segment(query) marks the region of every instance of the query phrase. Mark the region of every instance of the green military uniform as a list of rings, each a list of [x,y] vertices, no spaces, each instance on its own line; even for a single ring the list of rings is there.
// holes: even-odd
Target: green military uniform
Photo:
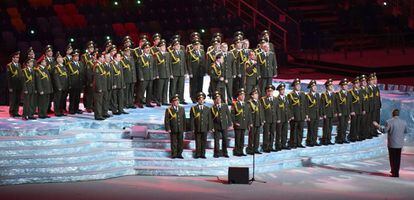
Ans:
[[[218,91],[222,97],[225,97],[225,86],[226,88],[225,81],[225,69],[223,65],[218,62],[214,62],[211,66],[210,71],[210,79],[211,77],[210,86],[212,91]]]
[[[370,92],[369,96],[371,104],[371,120],[372,122],[375,121],[378,123],[380,123],[380,116],[381,102],[380,91],[378,86],[370,83],[369,86]],[[378,133],[376,129],[372,126],[371,128],[371,132],[370,132],[373,137],[378,136]],[[373,80],[377,79],[376,74],[377,73],[372,73],[368,78],[369,80]]]
[[[49,118],[47,115],[48,104],[49,102],[50,96],[53,92],[53,88],[50,75],[48,70],[47,70],[46,66],[40,65],[35,69],[35,77],[36,89],[38,93],[39,113],[39,118],[43,119],[45,118]]]
[[[94,45],[93,41],[89,41],[86,46],[88,50],[88,52],[84,53],[81,57],[82,66],[83,66],[85,71],[84,76],[84,83],[83,88],[84,86],[83,102],[85,109],[90,113],[93,108],[93,94],[94,96],[93,87],[94,64],[93,57],[93,52],[89,52],[89,48],[94,46]]]
[[[84,68],[81,63],[81,62],[73,60],[67,64],[68,73],[69,77],[69,113],[72,114],[76,114],[74,113],[80,114],[83,112],[79,110],[80,99],[80,95],[83,87],[84,79]],[[78,55],[79,55],[78,51],[76,50],[72,53],[72,57]]]
[[[119,115],[125,113],[126,115],[126,113],[123,109],[124,107],[123,102],[124,104],[123,96],[124,98],[123,91],[124,93],[125,84],[123,76],[123,70],[120,62],[113,61],[111,64],[112,84],[111,100],[111,104],[110,106],[111,110],[114,115]]]
[[[265,122],[263,128],[263,144],[262,148],[264,152],[269,153],[273,150],[274,152],[273,144],[277,144],[277,142],[275,143],[275,139],[280,141],[280,138],[275,138],[276,129],[276,125],[278,118],[278,111],[277,106],[278,106],[276,98],[272,96],[263,96],[260,101],[261,104],[264,112],[264,118]],[[266,91],[269,90],[275,90],[275,87],[273,85],[269,85],[266,87]],[[275,146],[280,148],[280,143],[279,141],[279,146]]]
[[[276,133],[275,142],[276,150],[283,149],[290,149],[287,145],[288,125],[290,117],[291,119],[291,114],[289,102],[288,98],[279,94],[277,98],[277,108],[276,106],[277,120],[281,122],[277,122],[276,125]],[[280,91],[285,89],[285,85],[286,84],[280,83],[276,89]]]
[[[182,104],[183,102],[184,104],[184,83],[185,79],[184,75],[187,74],[187,67],[185,58],[185,54],[183,50],[172,50],[172,49],[168,51],[170,51],[171,61],[171,66],[173,78],[170,81],[170,95],[177,94],[179,95]],[[172,43],[175,44],[180,42],[176,40]]]
[[[317,142],[318,131],[318,127],[320,116],[320,96],[318,93],[314,92],[310,92],[306,94],[306,103],[305,107],[306,111],[306,115],[308,119],[307,124],[307,134],[306,145],[311,147],[320,145]],[[308,88],[310,88],[316,85],[316,81],[315,80],[311,80],[308,86]]]
[[[22,70],[23,74],[23,93],[24,97],[23,112],[23,119],[35,119],[34,116],[35,108],[34,101],[35,103],[36,93],[35,74],[34,69],[31,67],[27,66],[26,68]],[[29,58],[26,62],[27,65],[28,63],[29,62],[34,62],[34,60]]]
[[[184,107],[179,106],[177,107],[172,106],[168,108],[167,108],[165,112],[165,117],[164,121],[165,129],[166,131],[170,132],[171,152],[171,157],[174,158],[184,158],[182,157],[183,147],[183,133],[185,130],[185,112]],[[171,99],[171,103],[174,100],[179,100],[179,99],[178,95],[174,95]]]
[[[104,100],[108,101],[107,96],[108,89],[107,72],[103,63],[97,62],[94,67],[94,79],[93,83],[94,95],[94,116],[96,120],[101,120],[105,119],[105,115],[106,115],[105,111]]]
[[[203,89],[203,80],[205,73],[206,75],[205,67],[206,63],[205,54],[204,50],[200,48],[200,50],[190,49],[187,53],[188,74],[193,77],[190,77],[190,96],[193,102],[195,102],[197,93],[202,91]],[[200,45],[200,41],[197,40],[193,42],[193,45]]]
[[[167,98],[168,92],[168,86],[171,75],[171,58],[169,54],[170,53],[158,51],[155,56],[156,60],[155,60],[159,78],[157,81],[159,83],[155,84],[157,85],[156,96],[157,101],[163,104],[164,105],[168,105],[168,96]],[[162,41],[163,44],[165,44],[165,41]]]
[[[233,155],[238,156],[245,156],[244,151],[244,139],[246,130],[248,129],[251,124],[251,116],[249,106],[243,101],[237,100],[237,101],[233,103],[231,113],[234,131],[235,131],[235,146],[233,150]],[[244,94],[244,89],[240,89],[238,92],[238,96]]]
[[[350,112],[351,103],[352,103],[351,96],[348,91],[342,89],[336,93],[336,99],[335,97],[336,103],[336,112],[338,115],[338,120],[337,135],[335,139],[335,142],[339,144],[346,143],[348,143],[346,139],[346,135],[348,124]],[[347,85],[348,83],[347,79],[344,79],[338,84],[343,85]]]
[[[277,64],[275,54],[272,52],[266,52],[262,51],[257,54],[258,67],[260,70],[260,77],[261,75],[260,84],[260,90],[263,95],[265,91],[265,87],[272,84],[273,78],[273,77],[277,75]]]
[[[195,136],[196,148],[195,158],[206,158],[205,155],[205,151],[207,144],[207,134],[212,128],[212,120],[211,116],[210,109],[209,107],[198,103],[198,104],[192,107],[191,106],[190,115],[190,123],[191,129],[193,132]],[[198,100],[201,98],[205,99],[205,94],[201,92],[200,91],[196,98]]]
[[[53,49],[51,45],[47,45],[45,48],[45,53],[46,67],[49,72],[50,76],[52,74],[52,70],[54,65],[55,65],[56,61],[53,56],[47,56],[47,52],[52,51],[53,53]],[[53,99],[54,101],[54,93],[52,93],[49,95],[49,99],[47,112],[49,113],[53,112],[51,110]]]
[[[248,104],[251,115],[251,126],[249,132],[248,142],[248,146],[246,150],[247,154],[252,154],[250,155],[257,153],[257,154],[261,154],[259,150],[260,130],[263,125],[265,121],[265,119],[264,110],[262,105],[259,100],[260,99],[255,99],[254,100],[252,96],[251,99],[246,103]],[[254,88],[250,94],[251,96],[255,93],[259,93],[258,89]]]
[[[246,92],[249,93],[255,88],[258,87],[258,82],[260,75],[260,70],[257,65],[256,61],[252,60],[249,60],[245,62],[244,69],[242,75],[242,76],[244,79],[244,84],[246,88]]]
[[[123,70],[124,80],[126,88],[124,92],[124,105],[128,108],[135,108],[134,103],[134,86],[137,80],[136,77],[136,72],[135,63],[132,57],[126,57],[124,54],[124,57],[121,61],[122,68]],[[129,50],[129,48],[124,50]]]
[[[69,81],[68,77],[68,73],[66,67],[62,64],[60,64],[56,63],[53,67],[52,71],[52,75],[54,90],[54,111],[56,116],[61,116],[65,115],[63,113],[66,109],[66,99],[68,88]]]
[[[106,118],[110,117],[109,113],[108,112],[110,108],[110,104],[112,96],[113,82],[113,78],[112,67],[110,63],[106,62],[102,63],[102,71],[105,71],[106,73],[105,79],[106,81],[106,91],[104,87],[102,88],[103,94],[103,117]],[[104,83],[101,84],[105,85]]]
[[[329,145],[333,143],[331,142],[332,132],[332,122],[335,115],[335,105],[336,105],[334,93],[327,90],[325,92],[321,94],[320,111],[321,116],[323,116],[323,133],[322,137],[321,144],[325,145]],[[332,84],[332,79],[328,79],[325,83],[325,87],[327,88],[331,86]]]
[[[216,158],[220,156],[228,157],[227,146],[228,148],[228,129],[232,122],[230,112],[227,105],[222,103],[220,104],[214,104],[211,108],[211,114],[213,123],[214,141],[214,157],[217,157]],[[221,98],[220,92],[216,92],[213,96],[213,100],[219,97]],[[221,152],[220,151],[220,138],[222,139]]]
[[[155,61],[154,57],[150,54],[147,54],[143,53],[138,60],[138,71],[140,79],[139,81],[141,86],[139,94],[139,103],[144,103],[144,93],[146,93],[145,102],[148,107],[152,107],[151,102],[153,99],[152,94],[154,93],[152,92],[153,86],[153,81],[158,73],[155,65]],[[146,43],[147,46],[150,43]]]
[[[19,105],[21,101],[21,95],[23,84],[22,86],[23,80],[23,76],[21,67],[19,63],[15,63],[11,62],[12,63],[7,64],[7,79],[9,91],[9,113],[11,117],[18,117],[20,116],[18,112],[19,110]],[[19,56],[21,52],[16,52],[11,56]]]
[[[291,91],[293,92],[289,93],[287,97],[288,97],[290,109],[292,113],[293,118],[290,123],[290,138],[289,145],[292,149],[298,147],[303,148],[304,146],[302,144],[303,132],[305,117],[306,96],[303,92],[299,91]],[[300,84],[300,80],[299,79],[295,79],[292,84],[292,86],[297,85],[295,84]]]
[[[233,51],[228,51],[230,52],[223,52],[224,60],[225,76],[225,80],[227,80],[226,86],[227,100],[227,104],[230,105],[231,105],[233,98],[233,82],[235,77],[236,79],[237,73],[236,75],[236,70],[234,62],[237,60],[236,56]]]
[[[355,87],[355,83],[359,82],[359,77],[355,77],[357,78],[353,80],[354,86],[349,92],[351,95],[351,105],[350,109],[351,115],[351,119],[350,132],[348,137],[348,141],[353,142],[362,140],[362,136],[360,135],[361,131],[362,121],[362,93],[360,92],[360,88]]]

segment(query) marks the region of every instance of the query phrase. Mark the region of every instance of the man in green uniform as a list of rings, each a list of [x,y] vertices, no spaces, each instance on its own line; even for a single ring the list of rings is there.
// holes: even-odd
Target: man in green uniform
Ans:
[[[233,150],[233,155],[236,156],[246,156],[246,154],[244,154],[244,139],[246,130],[251,126],[251,114],[248,105],[246,105],[245,98],[245,92],[243,88],[241,88],[237,93],[237,99],[238,100],[233,103],[231,113],[234,131],[235,131],[235,146]]]
[[[215,57],[215,62],[213,63],[212,64],[210,68],[210,79],[211,77],[210,86],[212,91],[218,91],[222,97],[225,97],[225,70],[223,65],[224,61],[224,58],[222,54],[217,54]]]
[[[263,49],[258,54],[257,52],[258,64],[259,66],[261,79],[260,80],[260,90],[264,95],[265,91],[265,87],[271,84],[272,84],[273,78],[273,77],[277,76],[277,64],[275,55],[269,48],[269,43],[265,43],[262,45]]]
[[[348,81],[345,77],[345,79],[341,80],[339,84],[341,88],[341,90],[336,93],[336,112],[338,116],[338,120],[337,135],[335,139],[335,143],[341,144],[344,143],[349,143],[346,139],[346,135],[348,124],[350,112],[351,102],[351,96],[347,90],[348,90]]]
[[[121,64],[122,57],[120,52],[115,53],[115,54],[113,62],[111,64],[112,69],[111,73],[113,73],[112,80],[112,84],[111,105],[111,110],[114,115],[127,114],[129,114],[128,113],[124,111],[124,107],[123,102],[124,102],[123,97],[124,97],[123,92],[124,92],[125,84],[123,76],[123,72]]]
[[[139,59],[138,60],[138,72],[140,79],[140,86],[141,86],[139,94],[139,101],[138,105],[141,109],[143,107],[142,104],[144,104],[144,93],[146,94],[145,101],[147,107],[154,107],[151,103],[153,100],[152,94],[153,84],[154,79],[158,76],[157,69],[155,65],[155,60],[153,56],[151,55],[150,50],[151,47],[149,42],[146,42],[143,46],[143,52]]]
[[[159,79],[156,80],[157,84],[157,88],[155,91],[156,95],[155,98],[157,102],[162,104],[163,105],[169,105],[167,96],[168,94],[168,86],[169,82],[172,77],[171,70],[171,59],[170,55],[166,50],[166,42],[163,38],[158,44],[159,51],[155,54],[155,61]]]
[[[94,78],[93,82],[94,96],[94,114],[95,120],[103,120],[106,118],[104,117],[106,113],[104,112],[105,108],[104,103],[105,95],[107,95],[108,85],[107,76],[107,72],[105,67],[103,63],[105,59],[105,55],[100,54],[97,61],[94,65]]]
[[[242,76],[244,80],[244,84],[246,87],[246,92],[249,93],[251,92],[253,88],[257,88],[260,77],[260,69],[257,64],[256,57],[255,53],[252,51],[250,52],[249,53],[249,60],[245,62],[244,67],[244,69],[242,73]]]
[[[7,65],[7,79],[9,91],[9,113],[10,117],[20,117],[22,116],[18,113],[19,109],[19,105],[21,101],[22,87],[23,80],[23,76],[21,67],[19,63],[20,55],[20,51],[18,51],[12,54],[12,61],[8,64]]]
[[[196,148],[195,158],[206,158],[205,155],[205,151],[207,143],[207,134],[212,128],[212,120],[211,116],[210,109],[209,107],[204,105],[204,103],[206,96],[203,92],[200,92],[196,95],[197,103],[195,106],[191,107],[190,114],[190,121],[191,129],[193,132],[195,136]]]
[[[104,57],[104,61],[102,65],[103,71],[107,72],[106,73],[105,79],[106,81],[106,91],[105,88],[102,88],[103,94],[103,116],[104,118],[108,118],[112,116],[108,113],[109,111],[112,94],[112,88],[113,84],[112,75],[113,75],[111,63],[111,56],[109,53],[105,53]],[[104,83],[101,84],[105,85]]]
[[[181,47],[180,42],[178,39],[174,39],[172,43],[172,49],[168,52],[170,52],[171,60],[171,66],[173,78],[171,79],[170,86],[170,95],[177,94],[179,95],[179,99],[181,100],[180,104],[187,104],[184,100],[184,87],[185,75],[187,75],[187,67],[186,63],[185,54]]]
[[[214,104],[211,108],[211,114],[213,123],[214,145],[214,158],[217,158],[221,156],[228,158],[228,153],[227,149],[228,145],[228,129],[232,123],[231,118],[230,112],[227,105],[222,103],[221,94],[217,91],[216,91],[213,96]],[[220,149],[220,138],[222,142],[221,145],[221,152]]]
[[[372,108],[371,106],[371,102],[369,96],[369,90],[367,82],[367,78],[364,74],[360,76],[361,90],[360,89],[362,98],[361,100],[362,106],[362,124],[360,132],[362,139],[370,139],[372,138],[370,130],[370,125],[371,117],[370,113]]]
[[[202,91],[203,89],[203,79],[206,72],[205,69],[205,53],[203,49],[201,49],[201,44],[199,40],[195,40],[192,44],[192,48],[188,50],[187,54],[188,74],[189,72],[190,82],[190,96],[194,104],[196,101],[196,97],[197,93]]]
[[[233,98],[233,81],[236,76],[236,71],[235,67],[234,62],[236,58],[232,51],[228,51],[228,47],[227,43],[222,43],[221,45],[221,49],[224,59],[224,63],[223,63],[225,71],[225,76],[226,90],[227,104],[230,105],[232,104]]]
[[[68,87],[69,82],[68,77],[67,69],[64,65],[64,61],[62,56],[59,51],[56,54],[56,63],[52,68],[52,74],[51,74],[53,81],[52,81],[54,88],[54,111],[56,116],[58,117],[65,116],[64,112],[66,108],[66,101],[62,100],[62,98],[66,98]],[[64,105],[61,104],[64,102]]]
[[[47,62],[46,61],[45,57],[41,57],[38,61],[39,65],[35,70],[35,77],[36,89],[38,93],[39,118],[41,119],[50,118],[47,114],[48,105],[50,97],[51,96],[49,95],[53,93],[53,89],[50,75],[48,70],[46,67]]]
[[[22,70],[23,74],[23,94],[24,98],[23,111],[23,119],[26,120],[31,120],[36,119],[34,116],[35,109],[34,104],[36,96],[36,95],[35,73],[33,67],[34,63],[34,59],[30,58],[28,58],[25,63],[24,63],[26,67]]]
[[[361,141],[361,136],[359,135],[362,121],[362,105],[361,100],[362,98],[360,90],[360,77],[357,76],[352,82],[353,82],[353,87],[349,92],[351,95],[351,102],[350,113],[351,119],[350,132],[348,136],[348,140],[351,142]]]
[[[290,93],[288,95],[289,104],[292,115],[290,123],[290,140],[289,144],[290,148],[305,148],[302,144],[303,133],[305,117],[306,96],[305,95],[301,90],[300,79],[296,78],[292,83],[291,86],[293,87],[293,91]]]
[[[244,65],[247,60],[248,60],[248,56],[244,53],[243,46],[243,38],[239,36],[238,36],[234,38],[235,50],[234,48],[232,52],[233,52],[235,59],[234,63],[234,67],[236,72],[236,76],[233,83],[233,94],[236,94],[239,88],[244,88],[244,80],[242,76],[244,69]]]
[[[321,94],[320,113],[323,118],[323,133],[321,143],[323,145],[332,145],[331,139],[332,135],[332,124],[333,118],[337,116],[335,109],[335,105],[336,105],[332,79],[329,79],[324,83],[326,90],[325,92]]]
[[[317,92],[317,87],[316,82],[315,80],[311,80],[308,85],[309,92],[306,95],[306,103],[305,108],[306,110],[305,115],[306,113],[307,129],[307,133],[306,146],[312,147],[315,146],[320,146],[317,142],[318,130],[318,126],[320,118],[320,96]]]
[[[371,92],[369,97],[370,97],[372,108],[372,112],[371,118],[372,122],[377,121],[375,122],[380,123],[380,116],[381,102],[380,91],[378,86],[377,85],[377,80],[376,73],[372,73],[369,77],[369,87]],[[377,132],[376,128],[372,127],[372,136],[374,137],[378,136],[378,132]]]
[[[79,63],[79,52],[78,50],[74,50],[72,54],[72,61],[67,64],[67,66],[69,77],[69,102],[70,100],[69,107],[69,114],[80,114],[84,113],[79,109],[81,91],[83,87],[83,83],[84,77],[81,75],[85,74],[83,72],[83,67],[81,63],[80,61]]]
[[[166,109],[165,113],[165,117],[164,121],[165,129],[170,135],[171,149],[171,158],[178,158],[183,159],[182,153],[183,151],[183,134],[185,130],[185,112],[184,107],[180,106],[179,103],[179,95],[175,94],[177,95],[172,95],[172,98],[170,99],[171,105],[170,107]]]
[[[263,38],[267,43],[269,43],[270,52],[271,51],[275,53],[274,45],[271,41],[270,43],[270,32],[268,30],[264,30],[263,32],[262,30],[261,37],[259,38]]]
[[[280,83],[276,89],[278,90],[279,94],[277,98],[277,104],[276,111],[277,115],[276,126],[276,137],[275,142],[276,150],[284,149],[289,150],[291,149],[287,146],[288,125],[290,121],[291,117],[291,113],[288,99],[285,95],[285,85],[286,84]]]
[[[277,112],[277,105],[278,107],[277,101],[274,97],[273,90],[274,92],[275,88],[273,85],[268,85],[265,89],[266,91],[265,96],[262,97],[260,102],[263,108],[264,112],[264,120],[265,122],[263,128],[263,144],[262,148],[264,153],[270,153],[273,149],[274,151],[273,144],[278,144],[275,141],[276,125],[278,113]],[[279,141],[279,146],[276,145],[280,150],[281,146]]]
[[[136,71],[134,59],[132,58],[131,53],[130,47],[124,47],[123,52],[123,57],[121,61],[122,68],[123,70],[124,80],[126,88],[124,92],[124,106],[127,108],[136,108],[134,105],[134,87],[137,80],[136,77]]]
[[[95,49],[95,45],[93,41],[89,41],[86,45],[86,51],[81,57],[81,63],[84,68],[83,89],[84,87],[83,94],[83,103],[86,110],[86,112],[91,113],[93,109],[93,78],[94,70],[93,71],[94,63],[95,62],[93,56]]]
[[[261,154],[259,150],[260,132],[261,127],[262,127],[265,122],[264,110],[263,109],[262,105],[259,101],[259,90],[255,87],[250,93],[251,98],[250,99],[247,103],[248,104],[251,115],[251,124],[249,128],[248,146],[246,149],[246,153],[252,155],[256,153],[257,154]]]
[[[206,61],[205,70],[211,77],[211,68],[212,64],[216,61],[216,56],[219,54],[221,54],[220,43],[220,42],[217,38],[213,38],[211,42],[211,46],[209,47],[207,52],[206,55]],[[212,95],[214,91],[216,91],[213,85],[209,85],[208,92],[210,97]]]

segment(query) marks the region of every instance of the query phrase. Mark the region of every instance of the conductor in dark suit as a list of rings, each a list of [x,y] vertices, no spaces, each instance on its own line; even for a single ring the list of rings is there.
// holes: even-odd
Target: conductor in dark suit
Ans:
[[[396,109],[392,111],[392,118],[386,121],[386,123],[385,127],[382,131],[388,134],[388,146],[389,158],[391,170],[391,177],[399,177],[399,173],[401,156],[401,150],[404,144],[404,134],[408,132],[407,127],[407,125],[405,121],[399,118],[399,111],[400,110]],[[378,123],[374,121],[374,123],[373,123],[376,128],[381,129]]]

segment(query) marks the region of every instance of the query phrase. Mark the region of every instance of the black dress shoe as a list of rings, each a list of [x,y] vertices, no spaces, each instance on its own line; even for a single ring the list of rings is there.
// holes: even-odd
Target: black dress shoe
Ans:
[[[146,104],[146,107],[155,107],[151,104]]]
[[[113,112],[113,115],[121,115],[121,112]]]
[[[316,142],[314,146],[321,146],[321,144],[317,143]]]
[[[138,106],[137,104],[138,108],[144,108],[142,104],[138,104]]]
[[[199,158],[206,159],[206,157],[204,156],[202,156]]]
[[[28,119],[31,120],[36,120],[37,118],[33,116],[29,116]]]
[[[112,117],[108,114],[103,115],[104,118],[108,118]]]
[[[276,149],[272,149],[269,151],[273,152],[277,152],[277,150]]]
[[[246,154],[242,153],[241,156],[248,156]]]
[[[22,116],[22,120],[29,120],[29,117],[28,116],[24,116],[23,118]]]
[[[122,111],[120,112],[123,114],[130,114],[128,112]]]
[[[177,158],[181,159],[185,159],[184,158],[183,156],[177,156]]]
[[[335,143],[329,142],[326,144],[331,145],[335,145]]]
[[[79,110],[75,112],[77,113],[75,114],[83,114],[83,111]]]
[[[101,121],[106,119],[102,117],[99,117],[95,118],[95,120],[98,120]]]
[[[222,157],[229,158],[229,156],[227,155],[225,155]]]
[[[74,112],[73,111],[69,112],[69,114],[73,115],[77,113]]]
[[[15,114],[14,117],[21,117],[23,116],[19,114]]]
[[[263,154],[259,151],[255,151],[255,154]]]
[[[251,152],[247,152],[248,155],[253,155],[255,153]]]
[[[302,145],[298,145],[298,148],[306,148],[306,147]]]
[[[345,144],[351,143],[349,141],[345,141],[342,143],[347,143]]]
[[[219,158],[219,156],[217,155],[213,155],[214,158]]]

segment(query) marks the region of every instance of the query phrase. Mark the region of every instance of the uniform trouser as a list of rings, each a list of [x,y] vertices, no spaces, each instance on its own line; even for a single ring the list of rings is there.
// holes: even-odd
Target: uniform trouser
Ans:
[[[121,89],[117,88],[119,89],[114,89],[112,90],[111,99],[111,110],[114,114],[115,113],[123,112],[123,107],[124,109],[123,102],[123,89]]]
[[[301,145],[302,145],[303,131],[304,126],[304,122],[302,121],[291,121],[290,124],[291,125],[290,138],[289,146],[295,148],[293,147],[297,147]]]
[[[249,133],[248,142],[248,146],[246,150],[246,152],[251,154],[259,151],[259,147],[260,131],[260,126],[254,126],[250,128]]]
[[[381,113],[380,109],[374,109],[374,121],[378,122],[379,125],[380,123],[380,111]]]
[[[61,106],[63,93],[62,89],[61,91],[60,91],[58,90],[54,92],[54,97],[53,95],[54,101],[54,111],[55,115],[59,115],[63,114],[62,111],[62,104]]]
[[[140,100],[141,100],[140,97],[139,92],[140,94],[141,85],[141,81],[137,81],[135,84],[134,93],[134,103],[141,103]]]
[[[311,119],[311,120],[307,122],[307,130],[308,128],[307,135],[306,144],[309,145],[316,145],[317,143],[318,128],[318,124],[319,120],[315,119]]]
[[[23,117],[30,117],[34,115],[34,112],[35,108],[33,104],[34,100],[36,96],[35,94],[24,94],[24,98],[23,111]]]
[[[273,80],[273,77],[261,77],[260,82],[260,91],[262,95],[265,94],[265,90],[266,86],[271,85]]]
[[[370,122],[371,132],[370,130],[371,136],[376,136],[378,135],[377,130],[373,125],[373,121],[376,121],[376,113],[375,108],[371,113],[371,118]]]
[[[274,123],[268,123],[266,122],[263,127],[263,145],[262,147],[263,151],[270,151],[273,149],[273,145],[275,138],[275,134],[276,124]]]
[[[230,103],[232,103],[233,97],[233,78],[229,78],[228,81],[228,83],[226,85],[227,101],[228,105]]]
[[[111,93],[112,93],[111,91],[113,90],[108,90],[110,91],[104,91],[103,94],[103,111],[102,111],[104,116],[107,115],[108,115],[108,113],[110,105]]]
[[[227,149],[228,131],[226,130],[215,130],[214,135],[214,155],[219,156],[220,154],[220,138],[222,139],[221,150],[222,155],[224,156],[228,155]]]
[[[52,94],[49,94],[48,107],[47,105],[48,109],[47,107],[47,112],[53,112],[51,111],[52,105],[53,100],[54,102],[54,93],[50,93]]]
[[[288,122],[281,122],[276,124],[276,132],[275,143],[276,149],[280,149],[286,147],[287,143],[288,127]]]
[[[50,95],[48,94],[42,94],[44,95],[39,95],[39,117],[45,117],[47,116],[47,112],[49,104],[48,104],[50,99]]]
[[[87,109],[92,109],[93,107],[93,96],[94,94],[93,87],[89,86],[86,86],[84,90],[84,94],[83,101],[84,107]]]
[[[200,157],[205,156],[206,149],[207,143],[207,132],[195,132],[195,136],[196,150],[196,157]]]
[[[246,94],[249,94],[247,95],[246,95],[246,99],[250,99],[250,95],[249,95],[252,90],[257,87],[258,84],[256,83],[258,82],[257,79],[248,79],[246,83]]]
[[[190,96],[193,101],[196,101],[196,97],[198,92],[202,92],[203,86],[203,76],[195,76],[197,77],[190,78]]]
[[[98,118],[102,118],[104,114],[104,92],[99,92],[95,91],[94,94],[93,98],[94,100],[94,115],[95,119]]]
[[[171,151],[171,157],[173,158],[178,156],[182,156],[183,148],[183,132],[172,132],[170,133]]]
[[[170,99],[173,95],[177,94],[179,95],[180,101],[184,101],[183,96],[184,98],[184,76],[177,76],[170,80],[171,81],[170,88]]]
[[[332,122],[333,118],[329,117],[327,117],[323,119],[323,129],[322,142],[323,144],[327,144],[331,142],[332,132],[332,125],[333,127]]]
[[[235,146],[233,150],[233,154],[235,155],[239,155],[244,154],[243,148],[244,150],[245,131],[247,130],[243,129],[234,129],[235,135]]]
[[[133,103],[134,87],[134,83],[126,83],[126,89],[124,91],[124,106],[129,107],[130,107],[134,105]]]
[[[360,134],[361,133],[360,128],[362,124],[362,115],[358,114],[354,114],[356,115],[351,116],[350,133],[348,137],[349,140],[351,141],[355,141],[362,138]]]
[[[336,142],[341,142],[339,143],[346,141],[346,133],[348,126],[349,116],[347,115],[341,115],[343,116],[338,116],[338,124],[337,131]]]
[[[22,89],[13,89],[13,91],[11,92],[9,92],[9,114],[12,115],[17,115],[19,110],[19,104],[21,100]]]
[[[152,100],[152,95],[153,81],[151,80],[147,80],[145,81],[141,81],[140,86],[141,84],[141,88],[139,94],[139,101],[140,103],[144,103],[144,92],[145,94],[145,102],[148,106],[150,104],[153,99]]]
[[[367,133],[366,133],[368,138],[372,138],[374,130],[374,128],[372,124],[373,120],[373,112],[371,111],[366,113],[366,122],[365,126],[366,126]]]
[[[398,177],[399,175],[400,166],[401,156],[401,148],[388,148],[389,156],[390,165],[391,169],[391,172],[393,175]]]
[[[238,76],[234,79],[233,86],[233,96],[234,94],[233,98],[235,98],[238,96],[236,95],[238,90],[241,88],[245,88],[242,77],[238,77]]]
[[[69,94],[69,100],[70,102],[69,107],[69,111],[70,113],[74,113],[78,111],[79,109],[80,99],[81,89],[79,88],[71,88]],[[40,105],[40,102],[39,103]]]
[[[167,78],[162,78],[164,79],[159,78],[161,79],[156,80],[157,85],[156,94],[156,98],[158,102],[163,103],[168,103],[168,96],[167,98],[168,91],[168,87],[169,79]]]
[[[67,90],[62,90],[62,94],[60,100],[60,105],[59,110],[60,108],[61,112],[65,112],[66,111],[66,107],[68,92]]]

